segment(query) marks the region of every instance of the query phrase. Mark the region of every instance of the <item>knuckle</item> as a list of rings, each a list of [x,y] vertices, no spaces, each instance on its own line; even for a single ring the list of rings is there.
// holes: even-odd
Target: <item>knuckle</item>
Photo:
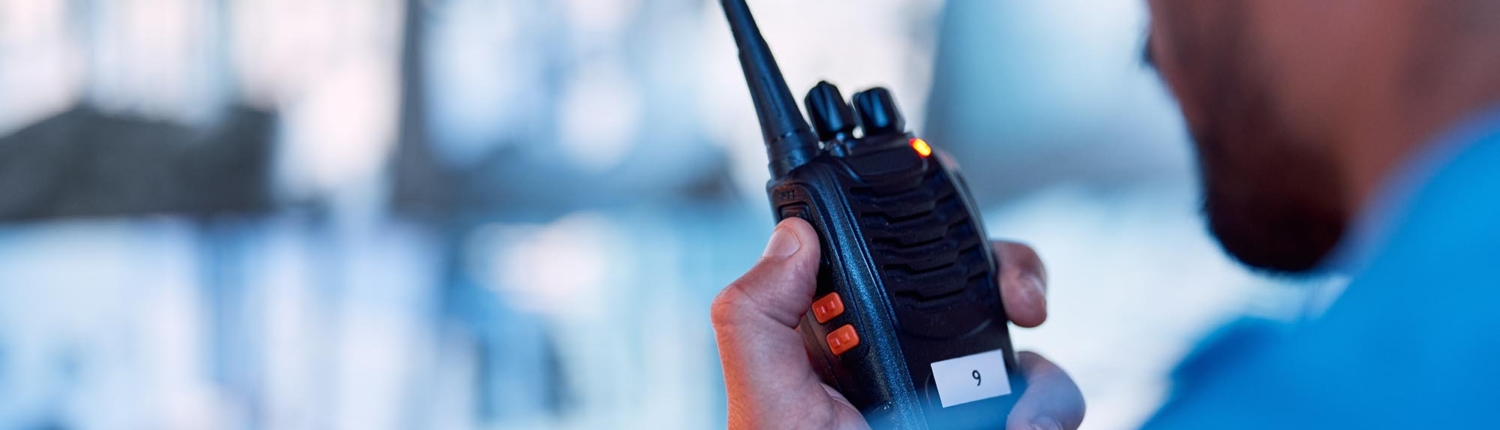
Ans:
[[[711,322],[717,327],[727,326],[739,319],[744,312],[746,297],[742,282],[736,281],[725,287],[712,301],[710,309]]]

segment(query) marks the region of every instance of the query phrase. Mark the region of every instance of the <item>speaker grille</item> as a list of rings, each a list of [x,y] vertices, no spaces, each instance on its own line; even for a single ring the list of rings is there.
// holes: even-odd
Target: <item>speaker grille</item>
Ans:
[[[975,231],[971,217],[954,184],[935,163],[927,163],[926,169],[912,169],[900,174],[864,179],[863,184],[849,188],[849,200],[867,239],[872,258],[880,272],[886,287],[899,308],[926,308],[949,306],[954,302],[975,299],[966,293],[989,285],[987,255],[982,248],[986,241]]]

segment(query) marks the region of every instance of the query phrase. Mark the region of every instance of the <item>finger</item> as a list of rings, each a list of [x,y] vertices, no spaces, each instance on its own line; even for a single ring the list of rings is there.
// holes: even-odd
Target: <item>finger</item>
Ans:
[[[810,308],[816,286],[819,252],[816,233],[806,221],[793,218],[782,222],[775,230],[762,257],[747,273],[724,289],[714,300],[711,315],[724,372],[731,422],[746,423],[778,418],[764,413],[770,411],[803,410],[812,401],[829,401],[809,363],[800,334],[795,329],[803,314]]]
[[[762,328],[770,326],[795,329],[802,316],[810,307],[816,284],[819,254],[818,239],[810,224],[799,218],[791,218],[780,223],[774,231],[760,260],[746,273],[723,290],[713,303],[712,312],[716,326],[723,324],[730,325],[750,324]]]
[[[1011,412],[1007,424],[1008,430],[1068,430],[1077,429],[1084,418],[1086,407],[1082,394],[1071,378],[1060,368],[1041,356],[1031,352],[1020,352],[1018,356],[1019,365],[1027,385],[1026,390]]]
[[[1001,269],[999,279],[1002,298],[1006,313],[1012,322],[1021,327],[1035,327],[1041,325],[1047,319],[1047,275],[1046,270],[1039,256],[1031,247],[1020,243],[1001,241],[993,241],[992,245]]]

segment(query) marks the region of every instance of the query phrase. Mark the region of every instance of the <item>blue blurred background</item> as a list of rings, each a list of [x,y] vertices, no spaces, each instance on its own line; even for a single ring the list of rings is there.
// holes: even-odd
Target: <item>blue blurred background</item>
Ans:
[[[752,108],[717,1],[708,0],[0,0],[0,429],[467,429],[722,428],[725,400],[706,304],[756,259],[773,224],[762,190],[768,175]],[[1018,347],[1043,352],[1071,372],[1090,402],[1087,429],[1129,428],[1142,422],[1168,393],[1172,365],[1217,324],[1244,314],[1290,320],[1316,313],[1342,281],[1300,285],[1247,273],[1220,253],[1199,222],[1192,156],[1173,102],[1139,56],[1148,18],[1141,0],[753,0],[753,7],[795,91],[827,78],[846,89],[890,85],[917,131],[961,161],[993,234],[1033,244],[1049,265],[1051,320],[1040,329],[1014,331]]]

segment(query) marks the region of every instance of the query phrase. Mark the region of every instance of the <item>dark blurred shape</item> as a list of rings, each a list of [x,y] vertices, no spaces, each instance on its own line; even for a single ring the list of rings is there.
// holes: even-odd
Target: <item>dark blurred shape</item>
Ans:
[[[404,215],[426,219],[447,215],[454,209],[460,184],[453,171],[443,164],[433,152],[424,99],[422,38],[425,31],[424,1],[406,0],[406,10],[420,12],[405,14],[400,59],[401,63],[400,104],[398,139],[393,165],[394,185],[392,202],[394,211]]]
[[[259,213],[270,209],[269,170],[274,118],[269,113],[242,107],[231,108],[217,125],[203,130],[167,122],[113,116],[82,106],[39,122],[0,139],[0,221],[29,221],[57,218],[171,214],[197,216],[230,213]]]

